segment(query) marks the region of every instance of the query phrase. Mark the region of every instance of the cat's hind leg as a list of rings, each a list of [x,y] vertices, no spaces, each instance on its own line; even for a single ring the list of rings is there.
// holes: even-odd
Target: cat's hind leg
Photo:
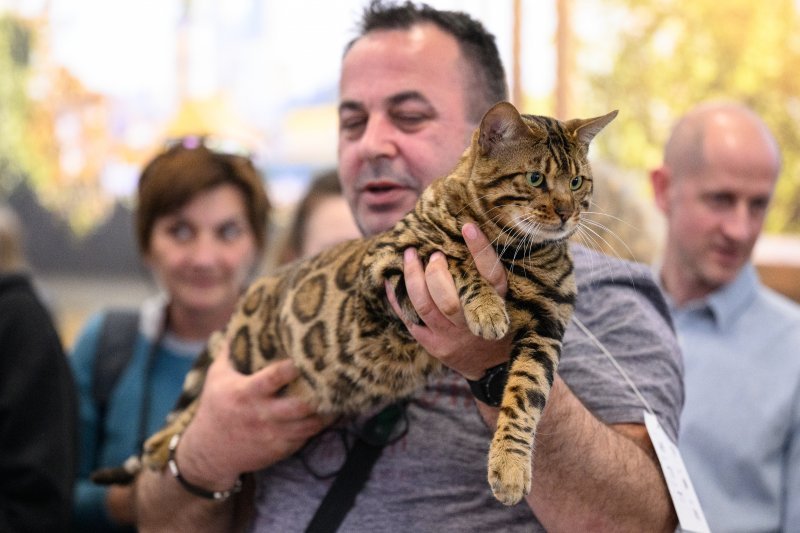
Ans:
[[[143,447],[142,463],[149,468],[157,470],[165,467],[168,461],[170,440],[175,435],[183,432],[194,417],[208,370],[216,355],[227,341],[223,333],[219,331],[211,334],[207,349],[201,354],[184,380],[183,389],[175,410],[168,415],[166,426],[146,440]]]
[[[182,433],[192,420],[199,404],[199,399],[195,399],[194,401],[176,415],[167,426],[147,439],[144,444],[143,449],[142,461],[143,465],[153,470],[160,470],[166,467],[169,457],[169,444],[174,435]]]
[[[167,464],[169,456],[169,443],[173,436],[183,432],[193,417],[199,400],[195,400],[184,409],[176,413],[169,424],[144,442],[142,456],[130,456],[122,466],[116,467],[99,469],[91,473],[91,481],[101,485],[109,485],[113,484],[126,485],[133,482],[143,466],[156,470],[163,469]]]

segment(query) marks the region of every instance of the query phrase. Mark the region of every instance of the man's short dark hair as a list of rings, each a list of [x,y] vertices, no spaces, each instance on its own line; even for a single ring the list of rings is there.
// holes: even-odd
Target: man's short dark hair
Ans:
[[[508,90],[505,77],[505,73],[493,35],[486,30],[483,24],[464,12],[441,10],[436,9],[426,4],[416,4],[408,0],[401,4],[387,3],[382,0],[373,0],[364,10],[359,29],[359,35],[348,44],[347,51],[361,37],[373,31],[388,30],[407,30],[418,24],[431,23],[455,38],[462,54],[472,71],[466,78],[469,84],[466,88],[468,109],[467,116],[477,123],[488,109],[498,101],[508,100]]]

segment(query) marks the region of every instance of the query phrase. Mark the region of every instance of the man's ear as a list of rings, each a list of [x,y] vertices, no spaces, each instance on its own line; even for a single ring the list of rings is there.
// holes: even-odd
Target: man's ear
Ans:
[[[655,204],[664,215],[668,215],[669,205],[669,189],[671,185],[672,177],[669,167],[662,166],[650,172],[650,179],[654,197]]]

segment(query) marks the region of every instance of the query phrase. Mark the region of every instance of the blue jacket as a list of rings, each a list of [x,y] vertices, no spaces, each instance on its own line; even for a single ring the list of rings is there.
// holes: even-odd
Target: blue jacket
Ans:
[[[91,472],[100,467],[119,466],[131,455],[139,453],[142,439],[157,431],[164,423],[166,416],[173,407],[181,391],[184,378],[204,346],[202,342],[183,342],[168,334],[152,349],[159,336],[165,307],[163,299],[146,301],[140,313],[139,331],[131,360],[121,374],[108,400],[105,418],[101,420],[92,393],[92,384],[96,353],[105,313],[93,316],[87,323],[78,338],[70,358],[79,394],[79,424],[80,444],[79,465],[74,508],[76,531],[125,531],[112,522],[105,505],[106,487],[96,485],[88,478]],[[147,363],[152,354],[153,360],[149,377],[145,378]],[[147,412],[142,414],[145,394],[148,395]]]

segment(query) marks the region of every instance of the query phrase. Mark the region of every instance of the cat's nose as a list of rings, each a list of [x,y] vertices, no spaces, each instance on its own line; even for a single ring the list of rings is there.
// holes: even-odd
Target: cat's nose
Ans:
[[[567,206],[556,206],[555,211],[557,215],[558,215],[562,222],[566,222],[571,216],[573,212],[571,207]]]

